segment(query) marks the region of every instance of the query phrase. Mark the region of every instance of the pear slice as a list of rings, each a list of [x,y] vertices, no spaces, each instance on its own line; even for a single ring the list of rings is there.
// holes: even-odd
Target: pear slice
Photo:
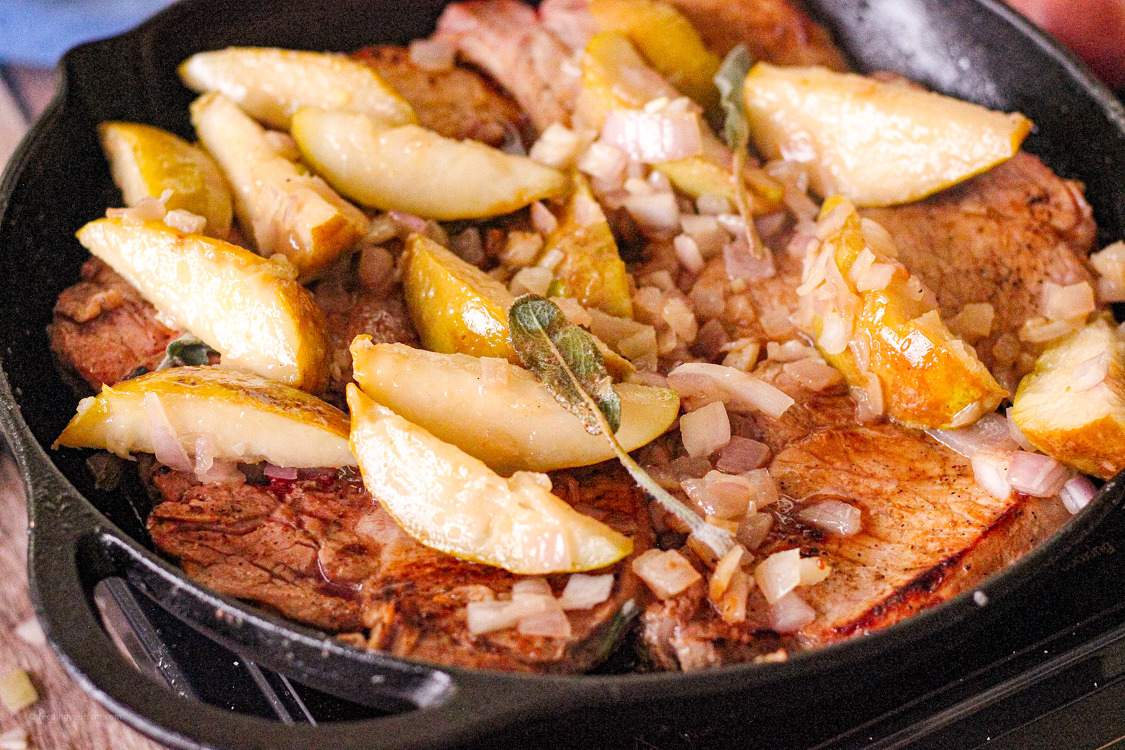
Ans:
[[[510,155],[474,140],[459,141],[446,138],[433,131],[413,125],[393,127],[374,118],[349,112],[304,108],[293,117],[292,134],[309,164],[340,192],[363,205],[384,210],[399,210],[429,219],[444,220],[484,218],[510,213],[535,201],[563,194],[568,184],[562,173],[525,157]]]
[[[551,482],[545,474],[518,472],[509,479],[502,478],[477,459],[369,399],[353,384],[347,386],[347,397],[351,418],[351,444],[367,488],[408,535],[427,546],[469,561],[501,567],[513,573],[524,575],[586,571],[606,567],[632,552],[632,541],[604,524],[578,512],[550,492]]]
[[[257,375],[212,367],[179,367],[152,372],[103,389],[98,396],[82,399],[76,413],[54,445],[104,449],[126,458],[135,453],[157,453],[147,399],[157,398],[170,426],[191,461],[198,462],[200,448],[206,447],[207,455],[217,460],[253,463],[264,461],[283,467],[310,468],[356,465],[348,443],[349,427],[347,415],[323,401],[300,390]]]
[[[206,218],[206,234],[222,239],[227,239],[232,219],[232,193],[218,166],[207,153],[171,133],[152,126],[136,123],[111,121],[99,124],[98,130],[102,147],[110,164],[113,180],[121,190],[126,206],[134,206],[145,198],[160,198],[166,189],[173,193],[165,203],[166,210],[184,210]]]
[[[1125,468],[1125,335],[1104,318],[1099,318],[1083,329],[1072,334],[1050,348],[1038,358],[1033,372],[1022,379],[1013,402],[1012,419],[1036,448],[1081,472],[1109,479]]]
[[[516,471],[546,471],[594,464],[615,457],[604,436],[588,434],[580,421],[562,407],[528,370],[501,361],[492,361],[487,381],[481,359],[461,354],[438,354],[398,344],[372,344],[369,336],[355,338],[351,346],[355,378],[364,392],[377,402],[477,458],[504,476]],[[679,397],[673,390],[624,383],[613,386],[621,399],[622,417],[617,439],[628,452],[642,446],[664,433],[678,417]]]
[[[267,260],[241,247],[201,235],[188,235],[157,221],[137,222],[118,218],[97,220],[82,227],[77,234],[81,244],[109,265],[156,307],[220,353],[223,365],[252,372],[315,393],[328,383],[327,356],[329,349],[322,314],[306,290],[296,280],[292,266]]]
[[[779,67],[758,62],[747,77],[744,88],[745,108],[754,142],[764,158],[807,162],[812,189],[823,197],[839,194],[862,207],[893,205],[917,200],[991,168],[1014,155],[1033,125],[1020,113],[1007,114],[903,84],[884,83],[860,75],[839,73],[822,68]]]
[[[626,268],[620,257],[614,236],[604,215],[584,178],[577,172],[574,176],[575,188],[561,216],[556,229],[547,237],[543,250],[544,255],[556,249],[564,256],[555,268],[556,279],[549,291],[550,296],[570,297],[578,300],[583,306],[595,308],[615,317],[633,318],[633,311]]]
[[[416,124],[417,118],[410,104],[368,66],[342,55],[268,48],[233,48],[197,53],[180,65],[180,77],[188,87],[199,93],[216,91],[224,94],[254,118],[276,129],[288,130],[292,115],[303,106],[337,109],[369,114],[394,124]]]
[[[331,263],[366,233],[368,221],[364,214],[339,196],[321,179],[307,174],[277,152],[267,139],[265,130],[222,94],[204,94],[191,105],[192,120],[203,143],[221,166],[235,191],[235,209],[242,227],[248,230],[260,254],[267,257],[276,253],[283,253],[305,278]]]
[[[429,238],[414,233],[408,238],[404,255],[403,290],[410,316],[424,346],[433,351],[443,353],[463,353],[478,357],[497,357],[518,365],[520,360],[511,346],[507,312],[515,299],[505,286]],[[598,340],[598,345],[610,373],[620,380],[636,370],[633,365]]]

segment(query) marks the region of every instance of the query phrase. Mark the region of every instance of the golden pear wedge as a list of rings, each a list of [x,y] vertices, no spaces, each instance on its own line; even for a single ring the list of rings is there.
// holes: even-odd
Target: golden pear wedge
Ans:
[[[631,553],[633,541],[599,521],[582,514],[550,492],[550,479],[544,474],[519,472],[504,480],[479,460],[369,399],[353,384],[347,385],[347,397],[351,418],[351,442],[365,485],[407,534],[426,546],[466,560],[496,566],[520,575],[574,572],[603,568]]]
[[[562,173],[525,157],[510,155],[474,140],[457,141],[415,125],[392,127],[374,118],[349,112],[304,108],[293,117],[292,133],[306,161],[342,194],[369,208],[404,211],[427,219],[444,220],[484,218],[510,213],[535,201],[564,193],[568,182]]]
[[[366,232],[368,221],[365,215],[338,195],[322,179],[310,175],[279,154],[266,138],[266,131],[221,93],[201,95],[191,106],[191,116],[200,139],[222,168],[235,191],[235,210],[242,226],[251,236],[260,254],[267,257],[276,253],[283,253],[305,278],[324,268],[352,246]]]
[[[268,48],[234,47],[221,50],[197,53],[181,64],[178,71],[186,86],[199,93],[217,91],[227,96],[251,116],[275,129],[288,130],[292,115],[303,106],[337,109],[369,114],[394,124],[416,124],[417,118],[410,104],[369,67],[344,55]]]
[[[865,76],[833,72],[823,68],[778,67],[758,62],[748,75],[744,88],[745,109],[759,154],[768,159],[785,159],[807,163],[812,188],[822,197],[839,194],[861,207],[888,206],[917,200],[985,171],[1015,155],[1033,124],[1020,113],[1007,114],[906,85],[880,82]]]
[[[104,386],[99,396],[82,399],[75,415],[54,445],[105,449],[125,458],[137,453],[156,453],[152,431],[151,399],[157,399],[174,433],[190,459],[197,462],[201,440],[211,458],[244,463],[268,462],[281,467],[311,468],[356,465],[348,443],[349,429],[348,416],[333,406],[298,389],[253,374],[212,367],[176,367],[149,373],[113,386]]]
[[[504,476],[516,471],[545,471],[589,465],[614,458],[614,453],[603,436],[588,434],[581,422],[565,409],[529,371],[503,361],[494,362],[489,380],[484,380],[482,359],[461,354],[440,354],[397,344],[372,344],[369,336],[356,337],[351,346],[355,379],[367,395],[442,440],[452,443]],[[621,425],[616,438],[628,452],[647,444],[667,430],[678,416],[679,398],[673,390],[623,383],[613,386],[621,400]]]
[[[296,280],[293,266],[267,260],[243,248],[201,235],[188,235],[157,221],[137,222],[118,218],[97,220],[82,227],[76,235],[85,248],[111,266],[157,308],[222,354],[222,365],[255,373],[315,393],[328,383],[327,354],[329,348],[322,314],[308,293]]]
[[[515,299],[505,286],[429,238],[415,234],[407,238],[403,266],[403,290],[409,313],[424,346],[434,352],[467,354],[478,357],[498,357],[518,365],[519,359],[511,345],[507,313]],[[610,373],[620,380],[636,370],[633,365],[598,340],[598,345]]]
[[[1033,372],[1022,379],[1013,402],[1012,419],[1036,448],[1081,472],[1109,479],[1125,468],[1125,335],[1105,318],[1099,318],[1083,329],[1072,334],[1050,348],[1038,358]]]
[[[206,234],[221,239],[227,239],[232,219],[232,193],[216,162],[203,150],[162,129],[138,123],[110,121],[99,124],[98,129],[101,144],[110,166],[114,182],[121,189],[126,206],[133,206],[146,198],[160,198],[166,189],[173,192],[165,203],[166,210],[184,210],[206,218]]]

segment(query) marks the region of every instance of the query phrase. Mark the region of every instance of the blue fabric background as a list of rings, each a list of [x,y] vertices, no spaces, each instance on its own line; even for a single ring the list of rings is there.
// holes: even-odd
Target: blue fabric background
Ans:
[[[0,0],[0,62],[41,67],[53,67],[64,52],[81,43],[114,35],[133,27],[175,0]]]

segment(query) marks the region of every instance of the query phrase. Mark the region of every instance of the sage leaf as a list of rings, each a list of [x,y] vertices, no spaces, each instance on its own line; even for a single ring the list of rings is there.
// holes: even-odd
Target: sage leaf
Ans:
[[[203,341],[192,334],[188,333],[172,341],[167,345],[165,356],[157,368],[159,370],[183,366],[203,366],[208,365],[212,354],[219,354]]]
[[[509,328],[513,347],[523,365],[547,388],[561,405],[581,420],[589,434],[604,434],[622,464],[642,489],[688,526],[694,536],[713,550],[720,559],[733,547],[734,539],[728,531],[707,523],[685,505],[662,488],[623,448],[614,435],[620,425],[620,403],[594,339],[589,333],[570,323],[555,304],[537,295],[529,294],[518,298],[509,309]]]
[[[745,44],[739,44],[729,52],[713,80],[721,95],[720,103],[725,113],[723,136],[729,148],[736,151],[746,148],[749,140],[749,127],[743,105],[743,91],[745,80],[754,63]]]

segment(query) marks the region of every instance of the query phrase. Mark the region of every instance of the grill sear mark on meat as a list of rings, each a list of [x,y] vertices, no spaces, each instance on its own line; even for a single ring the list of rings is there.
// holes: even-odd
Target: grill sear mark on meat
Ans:
[[[379,46],[360,49],[352,57],[370,66],[405,98],[415,110],[422,126],[432,129],[444,136],[460,140],[472,139],[500,148],[513,133],[520,133],[526,126],[525,118],[517,105],[478,73],[460,67],[439,71],[425,70],[412,63],[408,49],[394,46]]]
[[[1020,151],[1013,159],[979,176],[920,202],[886,209],[871,209],[861,212],[887,228],[899,247],[899,259],[935,292],[944,318],[955,316],[966,303],[991,303],[996,313],[992,334],[975,345],[979,358],[1009,390],[1032,364],[1026,356],[1021,364],[994,350],[1001,335],[1031,357],[1039,352],[1033,345],[1018,340],[1018,331],[1025,321],[1038,315],[1044,281],[1066,285],[1093,279],[1085,261],[1095,239],[1095,224],[1081,184],[1058,177],[1036,157]]]
[[[817,646],[884,627],[965,591],[1026,553],[1057,530],[1069,516],[1057,499],[1040,500],[1018,495],[1001,502],[976,485],[968,461],[921,434],[892,425],[822,429],[784,449],[769,466],[783,494],[796,499],[840,499],[862,509],[863,531],[852,537],[833,536],[783,516],[758,555],[800,546],[803,556],[819,555],[833,567],[833,573],[823,582],[797,591],[817,612],[816,620],[793,635],[780,636],[769,629],[767,603],[756,589],[750,596],[746,623],[725,624],[703,596],[702,584],[671,601],[650,604],[643,617],[645,643],[657,664],[665,668],[694,669],[751,660],[782,647],[792,650]]]
[[[512,629],[472,637],[467,630],[465,609],[467,602],[508,593],[518,577],[494,567],[463,561],[429,549],[409,538],[356,478],[336,477],[272,483],[270,487],[201,485],[188,475],[157,469],[150,480],[164,500],[151,513],[148,526],[159,549],[178,559],[187,574],[217,591],[274,608],[286,617],[334,632],[368,631],[366,645],[401,656],[457,665],[528,672],[583,672],[602,660],[623,633],[621,609],[630,599],[640,604],[647,593],[637,582],[626,560],[605,571],[617,573],[612,598],[588,611],[570,611],[573,636],[565,639],[522,635]],[[645,499],[621,470],[604,467],[557,473],[553,478],[558,492],[581,509],[634,538],[637,555],[652,545]],[[557,596],[568,576],[549,576]]]
[[[82,280],[61,293],[56,303],[49,335],[51,349],[65,368],[75,373],[93,390],[122,381],[139,368],[153,369],[163,360],[167,344],[182,334],[158,321],[156,309],[120,276],[101,260],[91,257],[82,267]]]

